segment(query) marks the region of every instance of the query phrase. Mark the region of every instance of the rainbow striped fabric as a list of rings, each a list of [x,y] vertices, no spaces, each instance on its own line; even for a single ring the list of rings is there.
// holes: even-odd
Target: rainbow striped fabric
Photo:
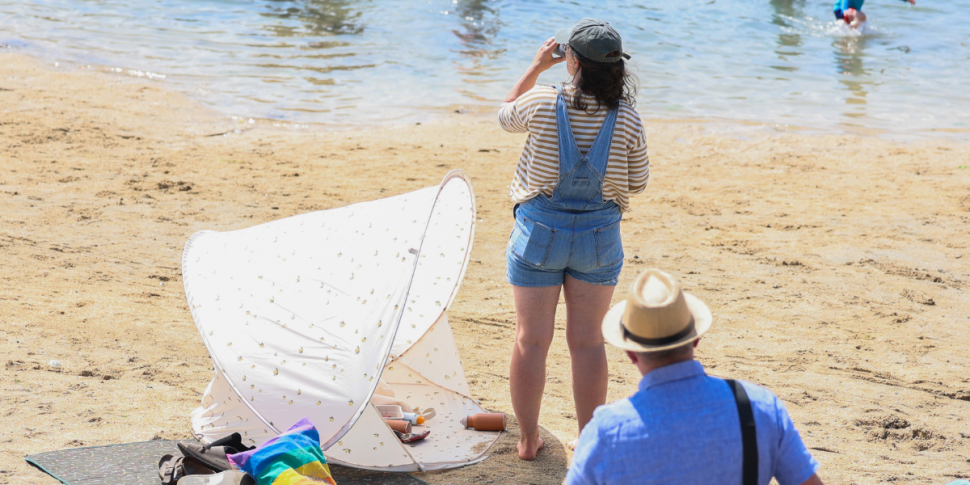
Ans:
[[[227,456],[235,465],[255,479],[258,485],[315,485],[321,483],[336,485],[321,449],[319,435],[313,423],[308,418],[303,418],[281,435],[269,440],[254,450]]]

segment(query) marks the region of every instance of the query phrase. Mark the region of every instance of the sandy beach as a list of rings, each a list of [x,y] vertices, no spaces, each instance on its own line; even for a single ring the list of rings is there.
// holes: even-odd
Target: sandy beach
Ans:
[[[452,114],[434,122],[337,131],[262,121],[234,120],[212,112],[159,82],[73,69],[54,69],[28,57],[0,53],[0,356],[0,483],[53,484],[57,481],[24,463],[23,455],[71,447],[190,437],[190,416],[212,374],[210,361],[186,306],[179,269],[183,244],[196,230],[234,230],[279,218],[393,195],[437,184],[448,169],[464,169],[475,183],[480,217],[471,264],[450,316],[473,393],[489,409],[510,413],[508,367],[514,328],[514,309],[505,275],[504,249],[512,223],[508,185],[525,137],[502,132],[492,115]],[[899,144],[876,136],[802,134],[741,125],[726,128],[701,121],[656,121],[644,112],[651,157],[651,182],[623,218],[625,265],[614,301],[621,301],[636,274],[649,266],[668,270],[715,312],[714,327],[700,343],[699,358],[712,375],[743,379],[768,387],[781,397],[821,467],[819,474],[829,484],[899,483],[942,484],[970,473],[970,143],[931,139]],[[415,475],[429,483],[561,483],[572,455],[563,446],[576,436],[562,309],[551,354],[542,417],[547,446],[534,463],[519,462],[514,453],[514,429],[482,464],[451,471]],[[608,347],[610,366],[609,402],[634,393],[640,377],[621,352]]]

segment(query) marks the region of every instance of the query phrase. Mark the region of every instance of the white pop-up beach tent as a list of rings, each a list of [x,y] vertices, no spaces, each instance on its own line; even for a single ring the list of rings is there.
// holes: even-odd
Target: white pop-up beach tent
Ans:
[[[214,362],[215,375],[192,419],[193,432],[205,443],[238,431],[246,444],[258,445],[307,416],[315,423],[329,462],[362,468],[395,471],[435,470],[482,461],[499,434],[463,429],[461,417],[484,411],[471,397],[446,313],[462,281],[472,246],[476,213],[474,193],[465,173],[453,170],[440,185],[381,200],[286,218],[246,229],[227,232],[202,231],[190,237],[183,254],[183,279],[190,310]],[[431,433],[427,440],[407,445],[401,443],[370,402],[381,379],[392,387],[397,398],[417,408],[435,408],[437,416],[426,424]]]

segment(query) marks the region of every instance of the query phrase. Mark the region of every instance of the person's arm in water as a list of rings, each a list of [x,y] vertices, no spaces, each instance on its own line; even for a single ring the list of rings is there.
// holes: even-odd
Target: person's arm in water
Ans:
[[[836,19],[843,20],[851,24],[852,20],[846,17],[850,10],[854,11],[856,18],[859,22],[865,22],[865,16],[861,11],[864,1],[854,0],[836,0],[832,10],[836,18]],[[916,0],[902,0],[912,5],[916,5]]]
[[[860,10],[851,9],[851,8],[844,12],[844,21],[848,24],[853,28],[858,28],[861,23],[866,22],[867,18],[865,14]]]
[[[557,45],[554,38],[548,38],[539,49],[534,59],[523,75],[516,83],[505,98],[504,102],[510,102],[514,101],[523,94],[534,87],[539,75],[553,66],[565,60],[565,57],[553,57],[553,52]]]

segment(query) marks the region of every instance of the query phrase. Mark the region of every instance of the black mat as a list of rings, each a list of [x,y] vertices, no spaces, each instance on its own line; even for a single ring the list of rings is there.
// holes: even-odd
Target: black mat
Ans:
[[[157,463],[164,454],[180,455],[175,441],[165,440],[152,441],[93,447],[69,449],[35,454],[24,457],[28,463],[68,485],[160,485],[157,470]],[[406,473],[391,473],[370,471],[331,465],[331,472],[338,485],[388,484],[393,485],[427,485],[426,483]]]

